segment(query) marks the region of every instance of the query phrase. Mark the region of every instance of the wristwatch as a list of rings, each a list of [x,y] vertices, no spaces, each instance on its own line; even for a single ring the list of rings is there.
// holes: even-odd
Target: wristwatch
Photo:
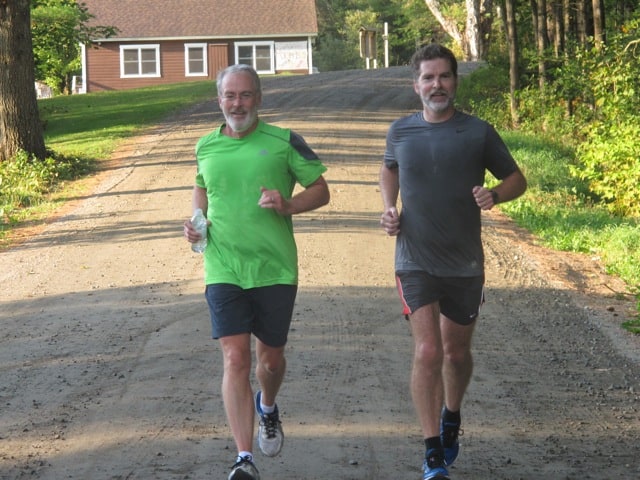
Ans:
[[[493,204],[495,205],[499,203],[499,197],[498,193],[494,190],[490,190],[491,195],[493,200]]]

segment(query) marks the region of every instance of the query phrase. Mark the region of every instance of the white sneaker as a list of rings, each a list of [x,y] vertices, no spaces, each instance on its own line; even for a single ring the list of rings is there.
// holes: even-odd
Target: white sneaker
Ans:
[[[261,401],[261,391],[257,391],[255,399],[255,407],[260,419],[259,423],[258,438],[258,445],[264,455],[271,457],[277,456],[281,451],[284,441],[284,435],[279,417],[279,413],[277,404],[273,413],[267,414],[263,413],[260,405]]]

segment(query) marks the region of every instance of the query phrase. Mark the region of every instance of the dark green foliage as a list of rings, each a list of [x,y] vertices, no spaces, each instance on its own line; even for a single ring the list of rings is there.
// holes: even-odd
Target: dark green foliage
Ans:
[[[70,93],[72,75],[80,72],[80,43],[86,44],[93,37],[108,37],[113,35],[117,29],[107,26],[95,26],[89,27],[88,23],[92,17],[83,3],[72,0],[33,0],[31,11],[31,26],[34,56],[36,71],[36,79],[44,82],[48,85],[57,93]]]
[[[13,222],[14,215],[25,208],[36,205],[58,185],[62,184],[66,181],[75,179],[91,171],[94,163],[88,159],[67,156],[49,151],[47,157],[43,160],[39,160],[20,150],[13,158],[0,163],[0,225]]]
[[[358,31],[360,27],[377,30],[377,61],[378,67],[384,66],[384,45],[383,41],[384,23],[388,23],[389,65],[394,66],[407,64],[416,47],[426,42],[447,40],[440,25],[429,13],[423,0],[317,0],[319,33],[314,52],[314,63],[321,71],[344,70],[364,67],[364,60],[359,57],[359,40]]]

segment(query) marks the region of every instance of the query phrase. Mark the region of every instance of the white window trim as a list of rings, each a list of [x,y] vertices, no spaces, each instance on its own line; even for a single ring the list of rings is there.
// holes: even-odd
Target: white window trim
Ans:
[[[156,78],[161,76],[160,71],[160,44],[141,44],[139,45],[120,45],[120,74],[121,78]],[[156,65],[156,73],[150,74],[137,74],[133,75],[129,74],[125,74],[124,67],[124,50],[134,50],[137,49],[139,53],[141,49],[155,49]],[[140,54],[138,57],[140,62]]]
[[[189,77],[202,76],[208,76],[208,60],[207,43],[185,43],[184,46],[185,72],[185,76]],[[189,67],[189,51],[190,47],[192,49],[197,48],[201,48],[203,52],[203,72],[190,72]]]
[[[258,41],[254,42],[235,42],[235,63],[239,63],[239,55],[238,51],[240,46],[252,46],[254,50],[253,61],[252,67],[260,74],[275,74],[275,41]],[[271,68],[268,70],[259,70],[256,68],[255,47],[258,46],[264,46],[266,45],[270,47],[270,62]]]

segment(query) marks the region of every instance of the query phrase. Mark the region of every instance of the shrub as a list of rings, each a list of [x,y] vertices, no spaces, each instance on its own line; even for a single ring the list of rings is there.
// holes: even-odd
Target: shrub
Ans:
[[[640,123],[636,119],[628,118],[626,123],[600,124],[589,128],[587,140],[578,147],[579,165],[571,167],[572,174],[579,178],[588,182],[590,191],[599,197],[604,205],[615,215],[631,217],[635,216],[640,217],[640,164],[638,160],[640,156],[640,145],[637,141],[640,137]]]
[[[4,162],[0,162],[0,221],[12,223],[14,215],[20,210],[39,204],[61,181],[74,179],[92,170],[92,162],[86,159],[64,156],[50,151],[46,159],[42,161],[30,156],[25,151],[19,151],[15,156]]]

